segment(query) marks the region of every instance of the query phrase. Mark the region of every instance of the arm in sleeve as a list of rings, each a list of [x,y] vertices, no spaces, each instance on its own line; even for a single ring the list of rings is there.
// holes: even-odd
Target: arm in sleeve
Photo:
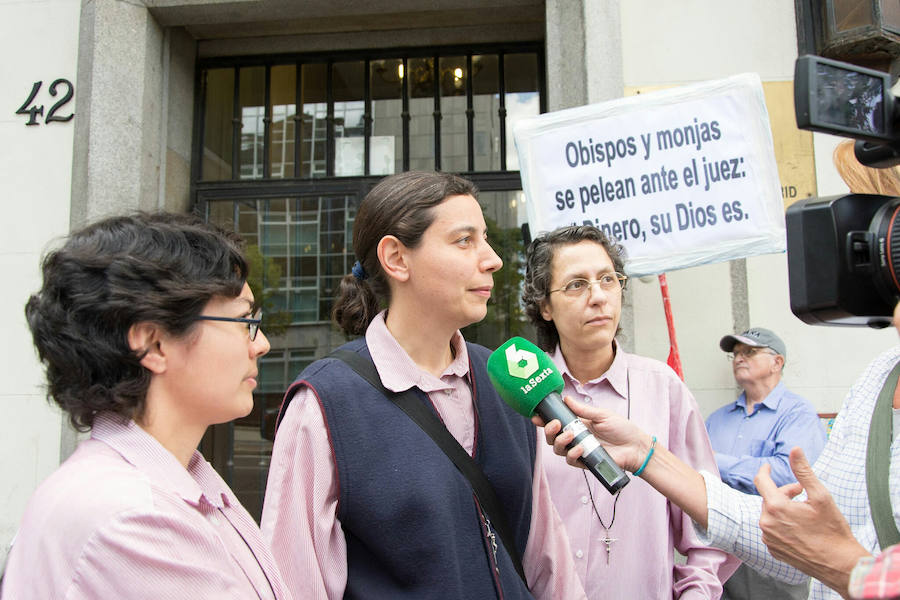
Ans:
[[[728,579],[739,566],[739,561],[721,550],[704,544],[695,533],[690,517],[674,504],[669,502],[669,524],[675,547],[686,559],[685,563],[673,565],[673,592],[675,598],[717,598],[722,592],[722,582]],[[710,444],[705,425],[695,401],[682,382],[676,381],[670,387],[670,418],[668,447],[670,451],[695,469],[715,469],[715,458]]]
[[[791,448],[797,446],[801,447],[811,463],[815,462],[824,447],[826,439],[823,427],[817,414],[809,406],[799,405],[779,419],[774,438],[774,448],[763,456],[742,455],[738,456],[716,453],[716,461],[722,480],[731,487],[750,494],[757,494],[753,479],[763,464],[770,464],[772,478],[779,487],[796,481],[789,464],[789,455]]]
[[[347,579],[346,544],[341,524],[337,517],[338,488],[336,467],[321,407],[313,391],[305,386],[297,391],[285,414],[274,443],[261,522],[262,536],[269,544],[286,584],[295,598],[336,600],[343,597]]]
[[[807,580],[808,576],[800,571],[772,557],[761,539],[762,534],[758,525],[761,511],[762,497],[742,493],[729,487],[721,481],[717,474],[701,470],[706,485],[708,509],[708,525],[706,531],[699,529],[695,524],[695,532],[702,542],[722,549],[732,554],[755,570],[788,583],[797,584]]]
[[[189,520],[170,514],[149,514],[144,511],[131,511],[120,515],[95,532],[85,545],[78,559],[70,587],[65,596],[68,600],[92,600],[98,598],[127,598],[137,600],[163,600],[183,598],[187,592],[198,598],[217,598],[237,600],[255,592],[218,537]]]
[[[538,428],[532,492],[533,498],[529,536],[523,558],[523,565],[530,590],[537,600],[553,600],[558,598],[575,599],[587,599],[575,568],[565,528],[552,502],[547,478],[544,472],[541,445],[546,443],[540,429]]]
[[[855,600],[870,599],[887,599],[900,598],[900,545],[894,545],[889,547],[877,557],[865,557],[861,559],[851,573],[848,590],[850,597]]]

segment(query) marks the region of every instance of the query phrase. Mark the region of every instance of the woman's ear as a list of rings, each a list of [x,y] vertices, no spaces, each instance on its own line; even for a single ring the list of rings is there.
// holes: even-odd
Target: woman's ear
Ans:
[[[540,311],[541,315],[545,321],[552,321],[552,310],[548,299],[543,299],[540,304]]]
[[[140,358],[141,365],[152,373],[159,374],[166,370],[166,357],[161,345],[162,332],[159,326],[150,322],[140,322],[130,326],[127,337],[129,346]]]
[[[406,281],[409,277],[409,266],[406,259],[407,248],[399,239],[392,235],[382,237],[377,246],[376,252],[382,268],[389,279],[394,279],[400,281]]]

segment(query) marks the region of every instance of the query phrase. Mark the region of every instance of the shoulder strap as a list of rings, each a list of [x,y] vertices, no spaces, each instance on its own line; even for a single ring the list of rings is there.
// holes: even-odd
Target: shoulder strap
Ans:
[[[504,512],[494,489],[481,468],[457,441],[434,413],[430,411],[412,389],[400,393],[392,392],[383,386],[371,359],[352,351],[337,349],[329,355],[343,361],[402,410],[433,439],[470,483],[480,506],[489,517],[523,582],[528,586],[520,556],[514,544],[514,538]]]
[[[897,528],[893,513],[890,496],[889,476],[892,439],[892,403],[900,372],[900,361],[898,361],[884,383],[874,408],[869,431],[866,461],[866,480],[869,505],[881,549],[900,542],[900,533]]]

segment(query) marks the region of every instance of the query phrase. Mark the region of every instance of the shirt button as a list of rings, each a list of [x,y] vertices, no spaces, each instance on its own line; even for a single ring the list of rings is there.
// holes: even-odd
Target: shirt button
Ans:
[[[583,496],[581,497],[581,501],[583,504],[587,504],[588,500],[589,499],[585,496]]]
[[[583,551],[579,549],[575,552],[575,556],[580,559],[581,558],[583,557]]]

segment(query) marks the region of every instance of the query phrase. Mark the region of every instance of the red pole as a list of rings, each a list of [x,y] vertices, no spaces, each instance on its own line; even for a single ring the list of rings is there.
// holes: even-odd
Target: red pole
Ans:
[[[667,281],[665,273],[658,275],[662,296],[664,309],[667,325],[670,344],[669,354],[667,359],[667,363],[678,375],[684,381],[683,370],[677,343]]]

